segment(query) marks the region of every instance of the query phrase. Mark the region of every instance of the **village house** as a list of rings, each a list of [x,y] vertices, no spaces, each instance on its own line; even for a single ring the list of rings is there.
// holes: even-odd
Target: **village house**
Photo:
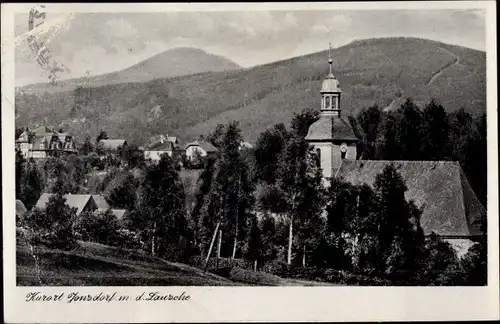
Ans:
[[[341,91],[338,80],[332,73],[332,59],[329,58],[330,72],[323,82],[321,90],[320,119],[311,125],[305,138],[319,156],[325,185],[329,186],[329,181],[332,177],[341,178],[355,185],[366,184],[373,186],[377,175],[381,173],[386,166],[393,163],[407,185],[406,200],[413,200],[418,207],[422,209],[421,222],[424,234],[429,235],[434,232],[449,242],[459,253],[471,246],[476,239],[482,235],[481,228],[482,220],[486,213],[485,209],[480,202],[473,191],[459,163],[455,161],[393,161],[371,160],[357,160],[356,144],[359,140],[356,136],[349,121],[342,115],[341,98]]]
[[[105,198],[101,195],[91,195],[96,205],[98,211],[105,211],[111,207],[109,205]]]
[[[81,194],[67,194],[63,196],[66,200],[66,203],[69,207],[77,209],[76,215],[77,217],[81,215],[86,212],[93,213],[102,212],[106,212],[110,207],[108,203],[105,198],[101,195]],[[55,194],[43,193],[34,207],[44,210],[51,196]],[[111,209],[111,211],[116,217],[121,222],[128,213],[129,212],[125,209]]]
[[[95,201],[91,195],[87,194],[67,194],[63,196],[66,200],[66,203],[69,207],[77,209],[76,216],[80,216],[83,212],[93,212],[98,209],[98,207]],[[47,193],[43,193],[40,197],[35,206],[35,207],[39,209],[44,210],[49,200],[54,194]]]
[[[185,153],[187,160],[192,161],[199,156],[200,157],[205,157],[213,155],[217,153],[217,148],[210,143],[205,141],[197,140],[187,144],[185,147]]]
[[[62,132],[58,132],[51,128],[46,126],[41,126],[31,130],[27,129],[15,140],[16,149],[20,151],[25,158],[43,159],[52,156],[75,154],[78,154],[76,146],[72,135]]]
[[[113,214],[117,219],[120,222],[124,222],[127,218],[129,214],[128,210],[124,209],[111,209],[111,210]]]
[[[246,149],[252,149],[253,147],[253,145],[247,142],[241,141],[239,146],[239,150]]]
[[[152,138],[148,144],[143,148],[144,152],[144,159],[150,159],[154,161],[158,161],[161,159],[161,155],[166,154],[170,157],[173,157],[176,152],[178,148],[178,142],[176,137],[172,137],[161,135]]]

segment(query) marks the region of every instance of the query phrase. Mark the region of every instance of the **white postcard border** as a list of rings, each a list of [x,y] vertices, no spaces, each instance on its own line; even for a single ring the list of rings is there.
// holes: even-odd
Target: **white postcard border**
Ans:
[[[483,320],[499,318],[498,209],[498,178],[497,103],[496,20],[495,1],[459,1],[455,2],[416,2],[312,3],[192,4],[50,4],[47,10],[83,12],[139,12],[184,11],[297,10],[322,10],[329,9],[346,10],[407,9],[451,9],[486,8],[487,34],[487,85],[488,169],[488,287],[482,287],[319,287],[89,287],[16,287],[15,266],[14,137],[14,13],[27,12],[35,4],[2,4],[2,114],[2,178],[4,269],[4,306],[5,322],[10,323],[171,322],[254,321],[327,321],[430,320]],[[191,297],[189,301],[179,302],[111,302],[84,302],[76,303],[54,302],[25,302],[26,293],[38,291],[47,294],[78,292],[82,294],[110,293],[115,292],[133,297],[143,292],[155,292],[178,294],[184,292]]]

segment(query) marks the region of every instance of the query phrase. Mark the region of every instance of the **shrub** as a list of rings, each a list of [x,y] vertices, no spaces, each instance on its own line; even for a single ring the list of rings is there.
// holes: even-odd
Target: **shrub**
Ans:
[[[117,242],[117,246],[121,248],[132,249],[143,249],[144,247],[144,242],[141,241],[140,236],[136,233],[127,229],[123,228],[119,228],[116,233],[118,238]]]
[[[109,209],[105,212],[93,213],[91,212],[83,213],[76,223],[75,228],[76,232],[78,232],[82,240],[87,241],[92,241],[109,245],[117,246],[122,244],[121,240],[124,238],[119,235],[120,226],[116,217]]]
[[[60,194],[56,194],[50,198],[44,210],[35,208],[30,212],[26,214],[21,223],[21,227],[25,228],[26,238],[30,244],[38,245],[39,244],[44,245],[50,248],[55,248],[65,250],[70,250],[76,247],[76,238],[73,231],[73,226],[76,213],[76,208],[71,208],[65,203],[66,199]]]
[[[263,266],[262,271],[266,272],[282,277],[288,277],[290,273],[288,264],[285,262],[277,260],[273,260],[273,261],[267,263]]]
[[[250,270],[246,270],[238,267],[231,268],[229,275],[229,279],[234,281],[241,282],[249,284],[264,286],[273,286],[281,284],[281,278],[272,274],[261,272],[255,272]]]
[[[471,247],[461,261],[461,266],[463,273],[464,284],[467,285],[478,286],[482,286],[487,284],[487,254],[483,244],[477,243]]]

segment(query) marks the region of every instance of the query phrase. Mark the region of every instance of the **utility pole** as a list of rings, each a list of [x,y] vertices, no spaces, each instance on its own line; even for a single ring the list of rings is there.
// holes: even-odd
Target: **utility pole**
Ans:
[[[206,258],[204,271],[205,273],[208,267],[208,264],[209,260],[217,234],[220,225],[220,221],[219,221],[216,226],[216,228],[214,232],[214,234],[212,238],[208,253]]]
[[[216,266],[216,270],[218,270],[219,262],[220,257],[221,259],[221,252],[222,234],[222,230],[219,230],[218,241],[217,251]]]
[[[221,222],[221,217],[223,209],[223,203],[222,205],[223,199],[222,195],[220,198],[220,206],[218,218],[219,219],[216,226],[211,242],[208,253],[206,258],[204,272],[206,272],[208,265],[209,260],[217,235]]]

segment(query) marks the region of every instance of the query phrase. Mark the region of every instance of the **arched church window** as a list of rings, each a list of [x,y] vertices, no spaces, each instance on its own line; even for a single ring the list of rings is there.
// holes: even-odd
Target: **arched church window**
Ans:
[[[333,97],[332,100],[332,109],[336,109],[338,108],[337,105],[337,99],[338,101],[337,97]]]
[[[325,99],[325,109],[330,109],[331,107],[330,97],[328,95]]]

